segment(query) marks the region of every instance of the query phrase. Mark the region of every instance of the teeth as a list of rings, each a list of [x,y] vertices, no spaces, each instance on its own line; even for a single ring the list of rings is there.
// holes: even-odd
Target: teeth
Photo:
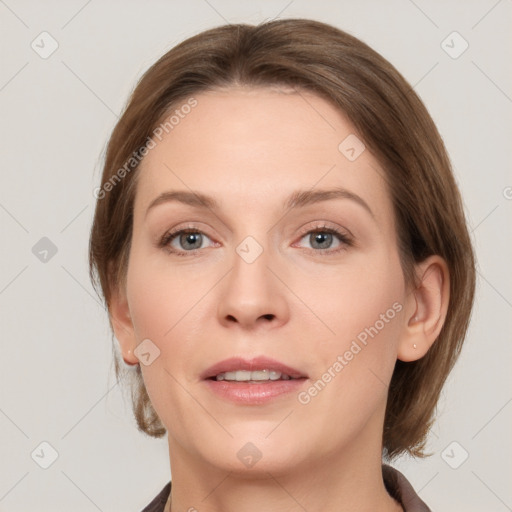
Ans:
[[[223,380],[244,382],[242,381],[257,381],[280,380],[278,379],[287,380],[293,378],[286,374],[282,374],[281,372],[264,369],[255,371],[240,370],[229,372],[221,373],[216,376],[217,381]]]

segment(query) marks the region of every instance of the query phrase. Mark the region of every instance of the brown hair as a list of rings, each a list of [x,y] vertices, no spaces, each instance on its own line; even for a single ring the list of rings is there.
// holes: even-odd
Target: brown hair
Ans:
[[[239,24],[227,25],[205,31],[186,40],[170,50],[145,72],[131,95],[125,111],[114,129],[108,144],[90,240],[90,274],[95,288],[99,280],[107,308],[113,291],[125,282],[131,239],[133,208],[138,163],[149,138],[160,120],[179,104],[204,91],[238,85],[254,87],[289,86],[320,95],[346,114],[369,150],[375,155],[384,170],[393,203],[402,268],[407,284],[416,284],[413,265],[436,253],[445,259],[450,273],[450,302],[445,323],[435,343],[422,359],[411,362],[397,361],[389,388],[383,435],[384,456],[390,459],[403,452],[423,457],[426,437],[434,418],[435,408],[443,385],[459,354],[469,323],[475,288],[475,261],[462,203],[443,142],[427,110],[410,85],[388,61],[360,40],[330,25],[306,19],[283,19],[257,25]],[[151,405],[138,364],[133,372],[132,394],[134,413],[140,430],[156,438],[165,434],[165,428]],[[121,375],[119,356],[114,350],[116,377]]]

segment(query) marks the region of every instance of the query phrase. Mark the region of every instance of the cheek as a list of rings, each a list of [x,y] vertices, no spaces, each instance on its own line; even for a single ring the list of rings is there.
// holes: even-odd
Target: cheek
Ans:
[[[305,297],[307,305],[317,316],[316,322],[322,331],[326,350],[347,350],[352,340],[359,340],[363,347],[382,352],[396,336],[399,327],[404,297],[404,285],[402,272],[398,258],[393,252],[380,251],[367,257],[354,258],[349,264],[329,268],[322,273],[296,284],[295,290],[299,290],[298,295]],[[377,342],[370,345],[371,339]]]
[[[381,297],[381,302],[374,299],[370,308],[367,302],[362,302],[359,311],[355,303],[348,304],[353,315],[333,323],[337,335],[329,341],[325,341],[314,348],[315,358],[318,363],[308,388],[298,396],[299,409],[306,423],[310,417],[316,418],[310,429],[311,437],[327,438],[348,443],[355,439],[372,418],[377,418],[384,410],[388,392],[388,388],[396,361],[397,341],[400,330],[400,313],[396,314],[387,298]],[[388,310],[388,323],[380,319],[380,313],[386,314]]]
[[[391,377],[397,357],[398,342],[403,323],[404,305],[404,285],[402,273],[398,258],[382,256],[359,268],[350,267],[333,273],[328,280],[323,279],[322,294],[317,291],[309,293],[308,303],[331,332],[321,326],[325,334],[321,336],[314,348],[318,364],[315,377],[321,380],[318,387],[322,387],[325,382],[329,390],[325,395],[326,403],[336,397],[336,404],[339,397],[357,406],[357,400],[371,401],[372,397],[381,398],[381,391],[385,391]]]
[[[161,275],[158,280],[146,271],[139,271],[130,281],[130,275],[128,278],[128,298],[130,306],[130,311],[137,338],[140,340],[145,338],[149,338],[156,341],[162,339],[175,322],[175,313],[178,308],[179,297],[179,293],[173,293],[173,290]]]
[[[130,311],[136,334],[138,339],[151,338],[156,344],[162,344],[163,340],[172,338],[176,328],[194,304],[201,296],[201,290],[197,289],[198,281],[184,278],[184,273],[178,268],[172,268],[167,262],[164,254],[145,247],[143,242],[133,243],[127,277],[127,289]]]
[[[155,352],[159,355],[148,365],[140,364],[145,387],[154,408],[167,428],[173,424],[174,411],[184,411],[191,398],[182,391],[182,386],[188,387],[186,380],[189,376],[184,372],[183,362],[190,360],[191,345],[188,341],[193,337],[189,326],[198,324],[197,314],[201,311],[201,307],[192,307],[204,293],[193,286],[187,286],[175,271],[164,271],[160,266],[152,265],[151,258],[138,257],[134,254],[131,259],[127,277],[127,290],[131,316],[137,342],[148,339],[156,346]]]
[[[145,339],[149,339],[158,347],[160,354],[157,365],[148,366],[145,373],[149,375],[157,366],[164,366],[172,373],[179,367],[179,362],[188,359],[195,341],[204,339],[205,320],[211,316],[212,311],[205,312],[209,298],[208,294],[217,278],[210,269],[189,270],[186,266],[170,263],[164,254],[149,250],[140,242],[133,245],[127,276],[127,292],[133,326],[138,343]]]

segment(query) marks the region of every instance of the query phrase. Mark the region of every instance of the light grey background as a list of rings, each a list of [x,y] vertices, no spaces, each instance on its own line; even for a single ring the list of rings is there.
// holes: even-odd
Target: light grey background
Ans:
[[[439,406],[439,418],[430,437],[431,458],[420,460],[401,459],[396,463],[430,507],[439,512],[455,510],[497,512],[512,510],[511,403],[511,312],[512,304],[510,220],[512,205],[511,145],[512,89],[512,0],[447,1],[401,0],[386,1],[324,1],[286,0],[239,2],[233,0],[149,1],[46,1],[0,0],[1,46],[0,91],[2,157],[0,195],[1,256],[0,281],[1,348],[0,357],[0,511],[138,511],[152,499],[170,478],[166,439],[150,439],[137,431],[128,400],[114,380],[107,317],[89,282],[87,270],[87,244],[104,146],[128,95],[145,69],[173,45],[200,31],[227,22],[256,23],[273,18],[307,17],[334,24],[367,42],[397,67],[424,100],[446,143],[461,188],[478,257],[478,294],[469,334],[462,355],[447,384]],[[41,253],[32,249],[43,236],[49,238],[58,249],[55,255]],[[51,460],[50,450],[42,442],[51,444],[59,456],[47,470],[38,465]],[[456,30],[470,47],[455,59],[464,42],[451,34]],[[59,46],[47,59],[39,55],[50,50],[53,38]]]

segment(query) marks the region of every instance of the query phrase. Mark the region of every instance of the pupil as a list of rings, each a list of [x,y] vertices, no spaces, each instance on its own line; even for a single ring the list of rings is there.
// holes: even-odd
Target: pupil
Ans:
[[[314,235],[313,235],[315,239],[315,243],[318,242],[321,246],[323,242],[323,244],[329,246],[330,244],[325,241],[330,242],[331,237],[332,239],[332,234],[330,233],[318,233]],[[320,248],[324,248],[326,247],[322,247]]]
[[[200,238],[200,234],[198,233],[187,233],[183,235],[182,236],[182,242],[184,241],[185,242],[185,246],[189,243],[193,245],[194,245],[194,242],[198,243],[197,242]],[[201,244],[199,240],[199,246],[197,247],[191,247],[194,249],[200,247]]]

